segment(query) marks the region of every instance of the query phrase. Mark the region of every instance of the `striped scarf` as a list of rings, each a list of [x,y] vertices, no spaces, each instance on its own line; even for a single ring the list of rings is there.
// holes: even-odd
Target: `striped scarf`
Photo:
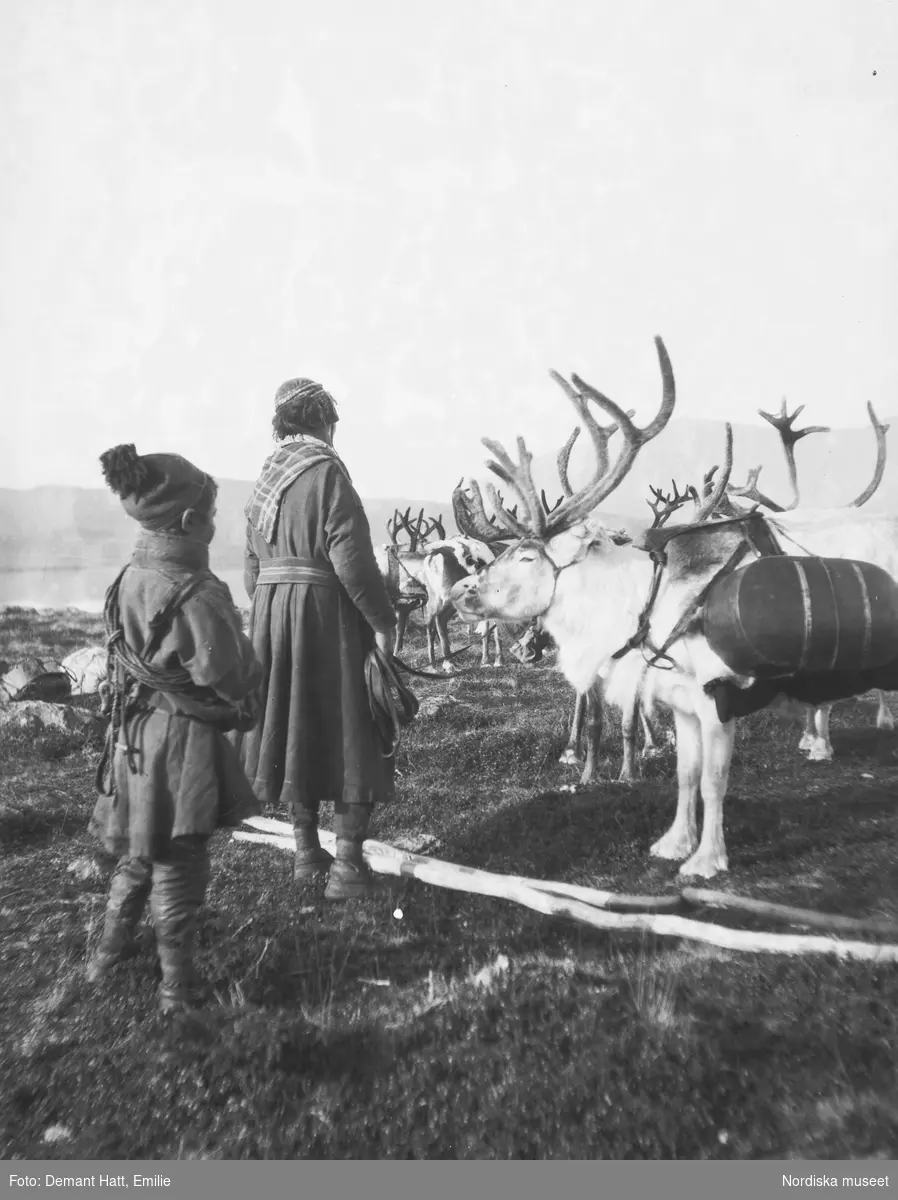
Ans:
[[[266,461],[245,509],[245,516],[269,546],[274,543],[281,501],[285,491],[303,472],[320,463],[331,460],[336,461],[345,472],[345,467],[336,451],[319,439],[305,436],[280,447],[272,453]]]

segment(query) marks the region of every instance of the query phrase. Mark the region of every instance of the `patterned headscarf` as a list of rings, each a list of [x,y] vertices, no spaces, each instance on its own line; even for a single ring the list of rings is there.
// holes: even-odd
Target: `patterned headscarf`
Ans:
[[[298,433],[321,429],[338,421],[336,403],[330,393],[318,382],[305,378],[287,380],[278,389],[275,396],[275,413],[272,423],[275,437],[279,439],[294,436]]]

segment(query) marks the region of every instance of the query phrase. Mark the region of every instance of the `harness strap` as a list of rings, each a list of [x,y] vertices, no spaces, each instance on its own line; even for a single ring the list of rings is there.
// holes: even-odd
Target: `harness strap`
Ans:
[[[667,561],[664,551],[660,549],[651,552],[650,556],[654,563],[653,576],[649,595],[638,620],[637,630],[620,649],[610,657],[615,660],[620,658],[647,640],[650,626],[651,612],[660,586],[662,570]]]
[[[95,778],[97,790],[105,796],[115,797],[113,758],[117,748],[124,753],[131,773],[137,773],[136,748],[132,742],[128,727],[130,717],[149,710],[140,697],[141,685],[156,690],[184,694],[195,686],[189,672],[181,668],[166,669],[153,667],[147,660],[157,651],[175,615],[189,598],[208,578],[208,574],[193,575],[170,591],[162,607],[149,621],[150,632],[141,654],[137,654],[126,642],[119,603],[119,591],[127,565],[119,574],[107,591],[104,608],[104,620],[107,636],[107,680],[110,686],[109,717],[106,740]]]
[[[659,659],[664,658],[671,663],[671,667],[676,665],[667,653],[670,647],[683,636],[701,609],[710,591],[719,579],[732,572],[748,551],[756,549],[747,537],[739,545],[727,561],[697,595],[677,622],[661,648],[653,653],[653,657],[647,662],[649,667],[655,666]]]
[[[639,618],[637,630],[620,649],[611,656],[615,661],[637,647],[642,646],[648,649],[652,657],[646,659],[648,667],[655,667],[662,658],[671,665],[663,669],[671,670],[677,666],[667,652],[673,644],[683,636],[701,609],[711,589],[718,580],[735,569],[747,552],[752,551],[760,557],[782,555],[784,551],[765,521],[763,536],[753,537],[747,527],[743,527],[743,539],[730,557],[692,601],[686,610],[680,617],[660,649],[653,646],[649,640],[651,614],[660,585],[662,571],[668,559],[662,546],[649,552],[654,564],[653,578],[649,596]]]

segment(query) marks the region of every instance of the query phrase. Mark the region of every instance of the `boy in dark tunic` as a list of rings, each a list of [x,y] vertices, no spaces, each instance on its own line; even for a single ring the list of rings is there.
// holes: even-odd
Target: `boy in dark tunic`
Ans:
[[[88,965],[88,978],[95,983],[134,949],[133,932],[149,901],[162,971],[160,1006],[166,1012],[197,1003],[200,986],[192,962],[198,915],[210,876],[208,841],[218,825],[234,825],[261,810],[224,733],[251,727],[258,719],[261,670],[226,585],[209,570],[209,545],[213,537],[217,485],[210,477],[177,454],[137,455],[134,445],[124,445],[100,456],[107,483],[142,529],[131,561],[107,592],[105,615],[109,645],[110,725],[106,751],[98,773],[99,795],[90,827],[108,851],[120,856],[111,884],[102,938]]]
[[[337,415],[334,399],[315,381],[295,378],[278,388],[273,430],[281,445],[267,460],[246,509],[248,522],[245,564],[246,589],[252,600],[250,636],[263,668],[263,713],[260,725],[240,739],[240,761],[259,799],[267,806],[292,810],[295,836],[294,880],[301,882],[327,873],[326,898],[337,900],[367,896],[375,885],[361,853],[373,807],[393,795],[393,759],[385,756],[370,709],[365,676],[365,658],[376,642],[388,655],[396,617],[375,557],[367,518],[346,469],[332,445]],[[319,844],[318,817],[321,801],[335,803],[336,861]]]

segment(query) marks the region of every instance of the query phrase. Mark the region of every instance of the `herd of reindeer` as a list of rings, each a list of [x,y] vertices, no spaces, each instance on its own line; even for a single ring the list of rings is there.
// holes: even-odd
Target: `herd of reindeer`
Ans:
[[[605,705],[620,709],[624,748],[620,782],[633,782],[638,772],[637,729],[645,731],[644,755],[658,751],[659,731],[653,716],[658,705],[672,712],[677,756],[678,804],[672,827],[650,848],[653,856],[682,862],[680,874],[708,878],[729,866],[723,831],[723,808],[738,716],[767,706],[805,719],[799,748],[815,761],[830,761],[829,715],[835,699],[878,691],[877,728],[892,729],[895,725],[883,694],[898,687],[898,516],[862,511],[884,478],[887,428],[867,404],[878,451],[872,480],[859,496],[835,508],[801,509],[794,444],[825,427],[793,428],[799,412],[760,413],[777,429],[785,455],[792,496],[782,504],[759,490],[760,466],[750,471],[743,487],[732,484],[733,434],[727,423],[723,465],[710,468],[699,487],[651,488],[652,521],[634,536],[602,522],[601,505],[625,479],[642,447],[662,434],[674,411],[677,392],[670,360],[662,339],[655,338],[663,385],[660,410],[645,428],[634,425],[633,416],[581,378],[549,372],[575,410],[579,423],[556,457],[562,494],[553,506],[533,482],[531,453],[519,437],[517,463],[498,442],[482,439],[493,458],[486,464],[515,502],[509,505],[495,485],[462,480],[452,494],[452,508],[459,535],[446,538],[442,519],[397,512],[388,524],[390,543],[378,546],[379,563],[398,613],[395,654],[402,650],[409,613],[420,607],[426,628],[430,666],[435,667],[438,638],[445,671],[454,670],[448,627],[456,615],[480,633],[483,666],[489,666],[489,641],[495,641],[495,666],[503,664],[500,631],[515,636],[511,651],[522,662],[537,662],[548,645],[555,644],[558,667],[576,692],[571,735],[561,761],[576,762],[585,742],[582,784],[595,783]],[[811,566],[843,559],[861,582],[859,608],[841,616],[842,657],[839,661],[839,613],[835,615],[835,648],[829,670],[783,672],[772,684],[723,659],[707,625],[708,599],[722,580],[773,554]],[[575,491],[568,478],[569,455],[583,427],[594,448],[595,468],[588,482]],[[798,570],[805,601],[806,640],[812,633],[806,573]],[[877,571],[878,591],[869,596],[863,579]],[[610,416],[612,424],[599,424],[590,405]],[[848,645],[856,645],[851,671],[844,668]],[[608,447],[617,433],[621,446],[613,462]],[[703,800],[703,828],[698,836],[698,796]],[[775,608],[763,620],[776,622]]]

